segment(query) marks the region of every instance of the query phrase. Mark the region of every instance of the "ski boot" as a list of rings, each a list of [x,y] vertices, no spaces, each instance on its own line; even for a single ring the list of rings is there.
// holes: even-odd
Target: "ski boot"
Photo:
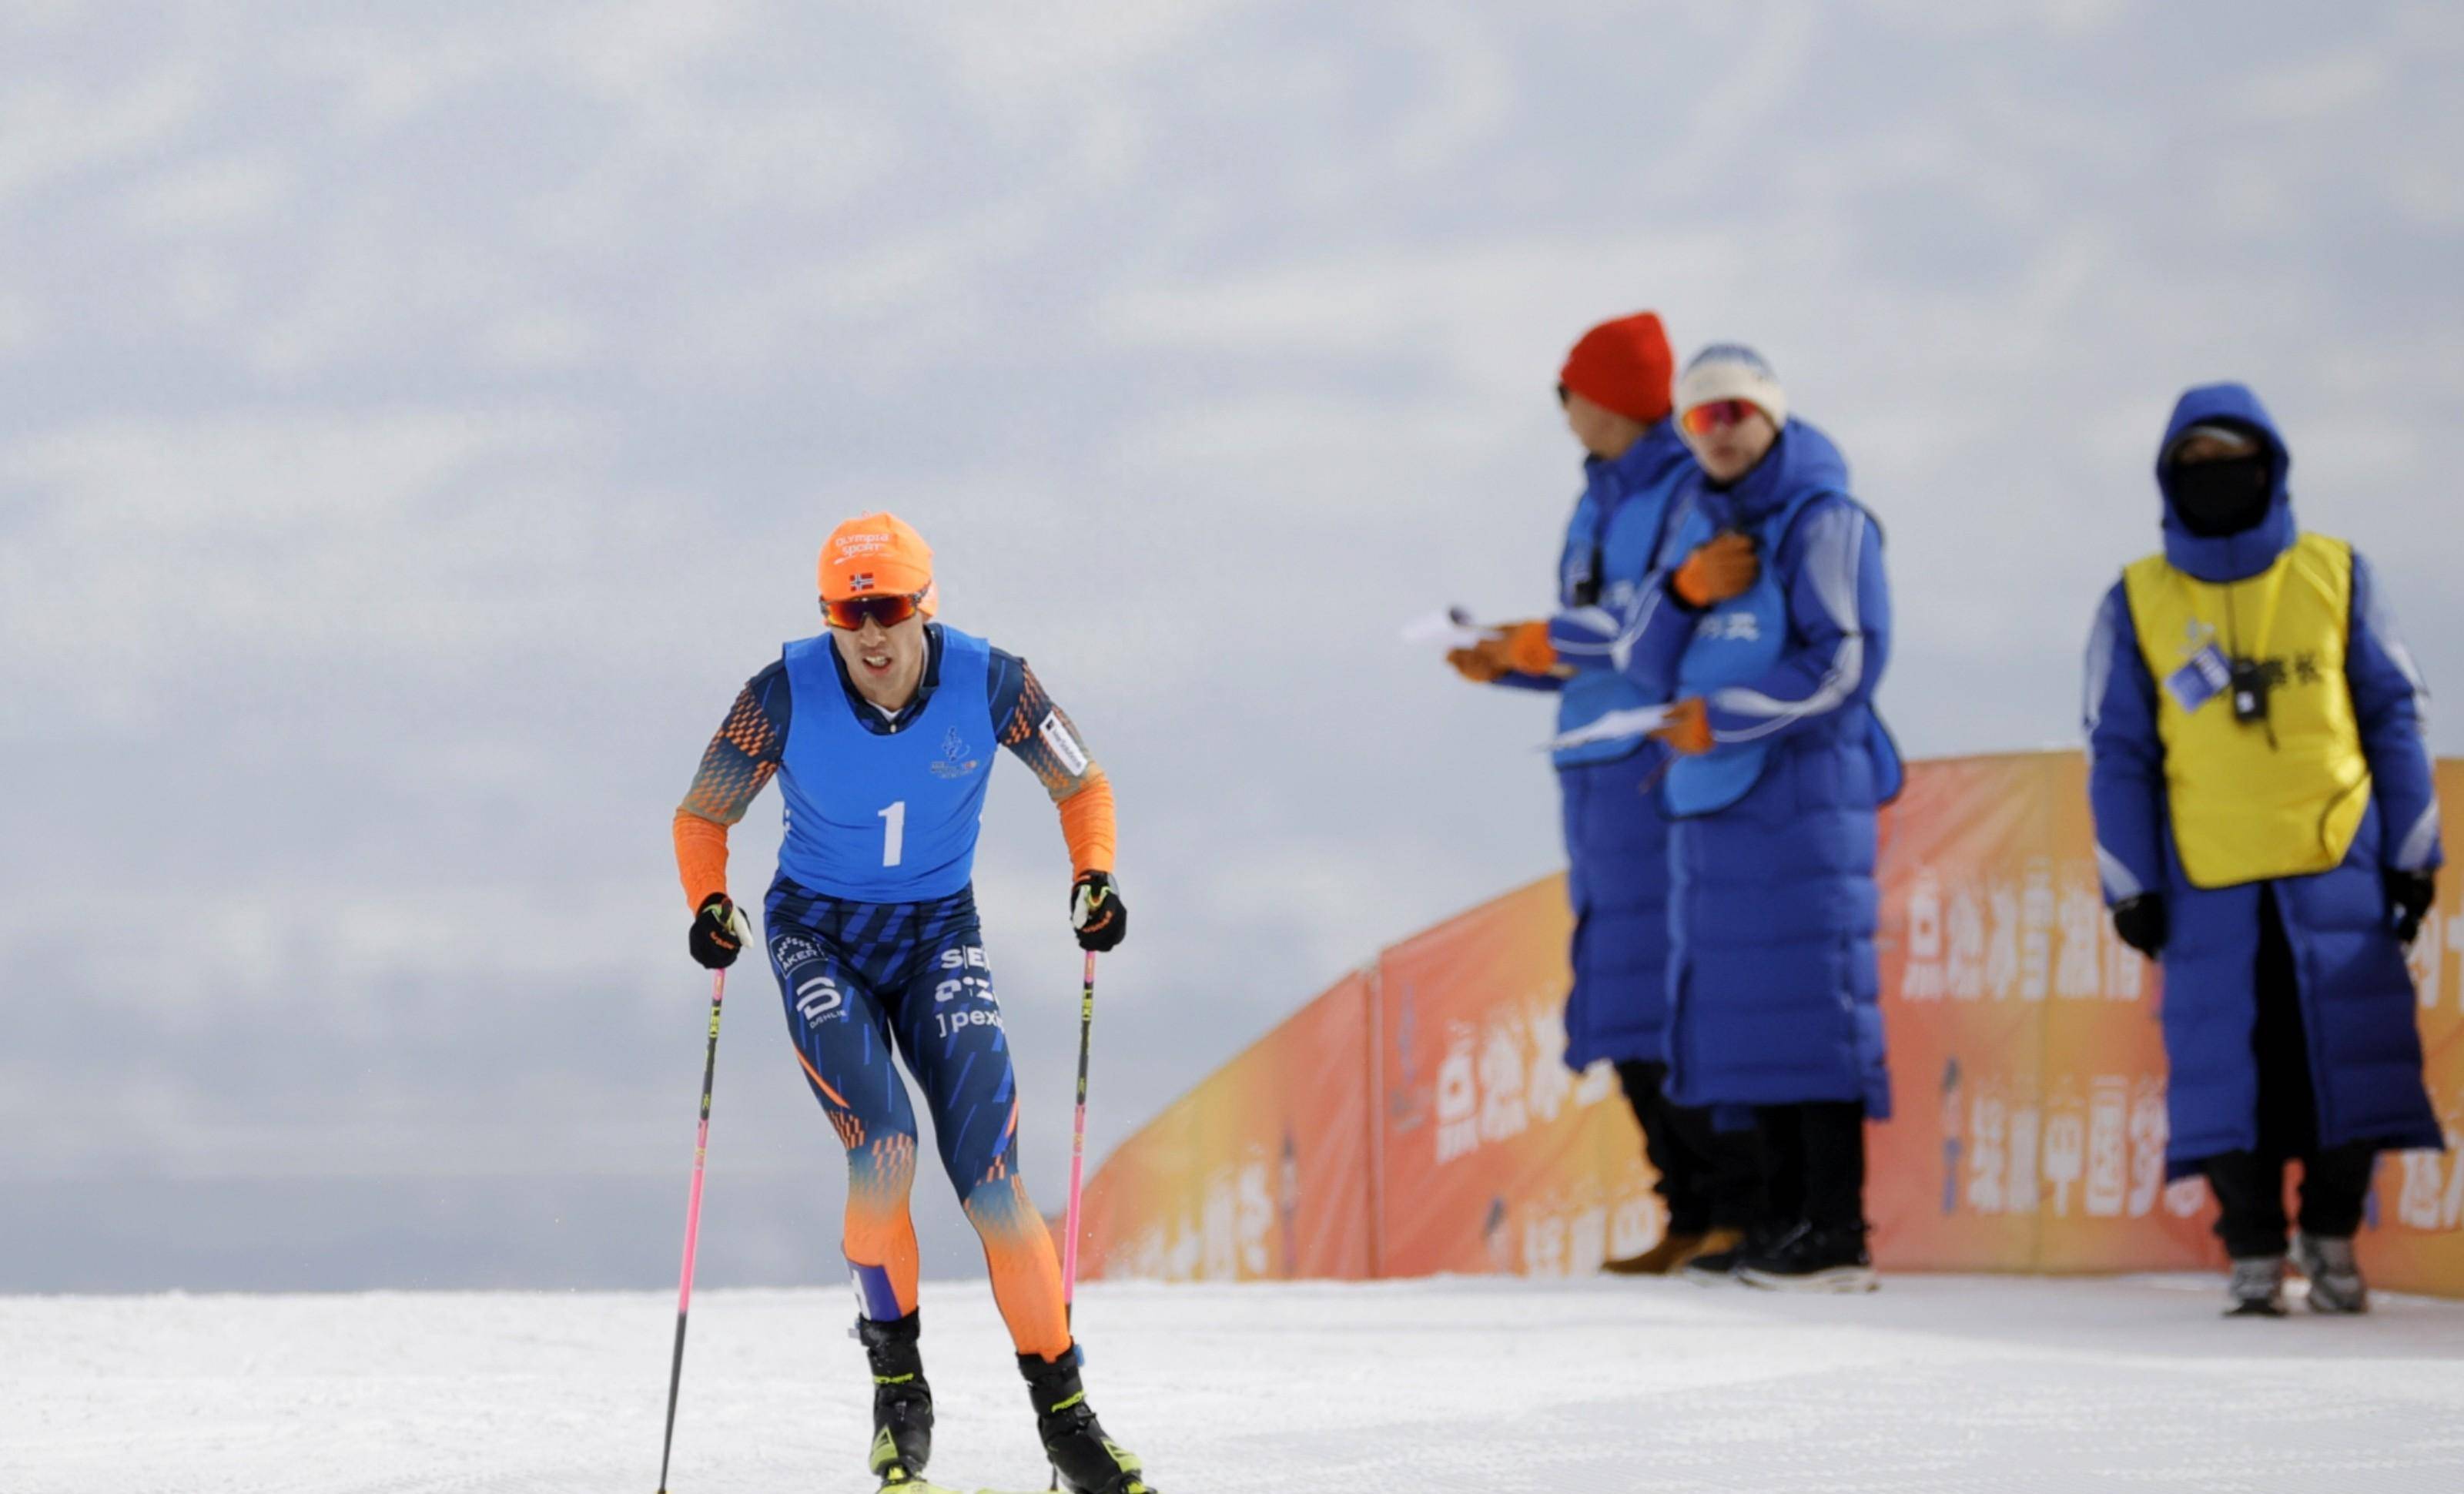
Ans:
[[[2284,1284],[2286,1262],[2282,1254],[2233,1259],[2229,1285],[2230,1305],[2226,1316],[2283,1317],[2286,1313]]]
[[[2308,1281],[2307,1306],[2314,1312],[2331,1314],[2357,1314],[2368,1311],[2368,1292],[2358,1266],[2352,1239],[2295,1234],[2291,1258],[2294,1265]]]
[[[1054,1362],[1028,1353],[1017,1356],[1038,1418],[1038,1429],[1061,1488],[1070,1494],[1156,1494],[1143,1480],[1140,1460],[1107,1436],[1087,1401],[1079,1372],[1079,1356],[1074,1347]]]
[[[930,1456],[934,1416],[931,1390],[923,1374],[918,1344],[921,1309],[895,1320],[882,1321],[859,1317],[854,1334],[865,1348],[873,1376],[875,1436],[869,1453],[869,1468],[885,1489],[922,1485],[923,1469]]]

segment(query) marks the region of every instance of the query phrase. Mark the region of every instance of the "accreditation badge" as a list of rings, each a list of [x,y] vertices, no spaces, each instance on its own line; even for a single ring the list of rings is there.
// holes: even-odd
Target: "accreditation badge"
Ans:
[[[2229,662],[2211,641],[2166,680],[2166,689],[2186,713],[2193,713],[2228,689],[2233,678]]]

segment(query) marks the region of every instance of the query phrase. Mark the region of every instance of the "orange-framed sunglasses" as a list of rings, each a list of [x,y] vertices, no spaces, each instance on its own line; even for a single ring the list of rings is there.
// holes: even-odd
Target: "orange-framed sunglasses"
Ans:
[[[910,595],[879,595],[859,597],[843,601],[825,599],[821,604],[829,626],[852,631],[861,629],[869,620],[878,623],[885,630],[918,615],[926,593]]]
[[[1709,401],[1683,410],[1680,421],[1681,427],[1686,433],[1698,436],[1707,434],[1713,430],[1741,424],[1757,411],[1757,406],[1745,400],[1726,399]]]

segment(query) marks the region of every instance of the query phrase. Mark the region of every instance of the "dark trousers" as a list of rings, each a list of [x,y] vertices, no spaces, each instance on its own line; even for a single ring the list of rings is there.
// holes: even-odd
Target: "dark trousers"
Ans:
[[[2252,1041],[2258,1077],[2256,1149],[2209,1157],[2203,1168],[2221,1207],[2215,1232],[2235,1259],[2284,1254],[2289,1224],[2284,1208],[2284,1170],[2288,1160],[2302,1162],[2299,1222],[2304,1233],[2330,1238],[2350,1237],[2360,1227],[2378,1148],[2365,1140],[2324,1151],[2318,1144],[2315,1097],[2296,969],[2273,886],[2261,888],[2259,942],[2255,973],[2255,1016]]]
[[[1756,1107],[1767,1194],[1767,1220],[1775,1231],[1784,1231],[1801,1222],[1825,1231],[1866,1231],[1862,1200],[1865,1168],[1864,1110],[1857,1101]]]
[[[2230,1256],[2237,1259],[2281,1255],[2286,1251],[2289,1222],[2284,1204],[2286,1157],[2244,1151],[2209,1158],[2204,1169],[2222,1210],[2215,1228]],[[2323,1238],[2348,1238],[2357,1232],[2363,1218],[2378,1149],[2372,1143],[2363,1142],[2299,1155],[2302,1171],[2299,1222],[2303,1233]]]
[[[1713,1128],[1710,1110],[1676,1106],[1665,1097],[1667,1065],[1631,1060],[1614,1066],[1644,1138],[1646,1155],[1660,1175],[1654,1187],[1667,1207],[1671,1235],[1700,1235],[1716,1228],[1749,1228],[1758,1219],[1761,1192],[1756,1139],[1752,1131],[1722,1132]]]

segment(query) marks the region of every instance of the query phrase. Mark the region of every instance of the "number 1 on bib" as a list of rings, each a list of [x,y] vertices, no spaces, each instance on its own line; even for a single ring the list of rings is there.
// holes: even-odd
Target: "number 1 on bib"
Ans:
[[[878,816],[886,821],[883,859],[883,867],[896,868],[902,863],[904,824],[907,804],[902,800],[877,812]]]

